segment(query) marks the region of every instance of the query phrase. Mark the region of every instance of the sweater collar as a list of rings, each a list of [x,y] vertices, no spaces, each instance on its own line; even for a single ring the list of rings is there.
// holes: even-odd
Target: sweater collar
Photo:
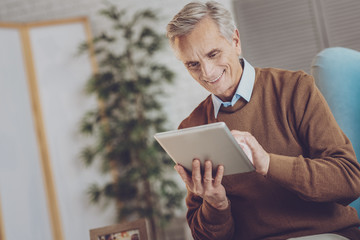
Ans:
[[[213,94],[211,95],[214,108],[214,113],[216,119],[218,114],[218,113],[222,105],[225,107],[234,106],[237,101],[242,97],[243,98],[248,102],[249,102],[251,97],[254,85],[255,79],[255,71],[254,67],[250,64],[243,58],[239,60],[242,64],[243,68],[243,72],[241,77],[240,82],[234,95],[231,101],[229,102],[224,102],[216,96]]]

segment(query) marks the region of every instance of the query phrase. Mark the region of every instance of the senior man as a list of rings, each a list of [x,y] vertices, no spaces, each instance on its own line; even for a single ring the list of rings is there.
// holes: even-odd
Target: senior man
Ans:
[[[170,22],[167,27],[167,35],[177,58],[182,61],[193,78],[211,94],[180,124],[179,128],[191,127],[220,121],[225,122],[240,145],[245,144],[250,148],[255,172],[223,176],[224,168],[220,165],[213,177],[211,160],[205,162],[204,171],[200,171],[200,161],[195,159],[192,166],[192,173],[188,173],[182,166],[176,164],[175,168],[185,183],[188,190],[186,202],[188,208],[187,219],[194,238],[199,240],[244,239],[360,239],[359,220],[356,211],[348,205],[360,195],[360,168],[350,141],[343,133],[334,119],[323,97],[315,85],[313,77],[302,71],[290,71],[272,68],[254,68],[242,57],[239,32],[236,28],[230,13],[217,2],[199,3],[194,2],[186,5]]]

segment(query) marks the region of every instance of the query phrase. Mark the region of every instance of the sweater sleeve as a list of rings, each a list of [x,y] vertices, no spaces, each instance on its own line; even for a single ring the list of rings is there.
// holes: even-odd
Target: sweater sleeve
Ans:
[[[186,203],[188,207],[187,218],[193,236],[195,240],[211,240],[215,239],[220,240],[229,240],[233,238],[234,232],[234,224],[233,219],[231,213],[231,204],[229,201],[229,207],[224,210],[219,210],[214,208],[200,197],[188,192],[188,195],[186,199]]]
[[[324,98],[316,87],[313,78],[305,73],[297,82],[296,88],[292,97],[288,105],[288,116],[293,116],[293,122],[288,124],[293,124],[298,136],[304,149],[304,156],[284,156],[276,154],[270,154],[270,161],[269,170],[267,176],[270,179],[295,192],[302,198],[309,201],[323,202],[330,201],[337,202],[346,205],[356,199],[360,194],[360,167],[358,163],[351,143],[341,130],[335,120]]]

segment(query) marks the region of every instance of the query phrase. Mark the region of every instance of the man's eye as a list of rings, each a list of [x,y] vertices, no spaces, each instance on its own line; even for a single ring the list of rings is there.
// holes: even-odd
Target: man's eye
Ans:
[[[192,63],[188,63],[187,66],[189,68],[195,68],[200,64],[197,62],[190,62]]]
[[[218,53],[213,53],[208,56],[211,58],[212,58],[216,56],[217,54]]]
[[[217,56],[218,54],[218,52],[213,52],[208,55],[209,58],[213,58]]]

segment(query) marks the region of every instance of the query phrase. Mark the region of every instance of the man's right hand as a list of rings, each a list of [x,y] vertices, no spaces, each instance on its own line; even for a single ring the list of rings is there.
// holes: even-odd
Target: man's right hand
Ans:
[[[212,206],[217,209],[222,210],[228,208],[228,200],[226,196],[226,192],[224,187],[221,183],[223,176],[224,171],[224,167],[221,165],[218,167],[215,178],[213,178],[212,173],[212,161],[206,160],[204,166],[204,176],[201,175],[201,168],[199,159],[194,159],[192,165],[192,174],[190,175],[181,165],[177,164],[174,168],[178,172],[182,179],[185,183],[189,191],[201,197],[206,201]]]

